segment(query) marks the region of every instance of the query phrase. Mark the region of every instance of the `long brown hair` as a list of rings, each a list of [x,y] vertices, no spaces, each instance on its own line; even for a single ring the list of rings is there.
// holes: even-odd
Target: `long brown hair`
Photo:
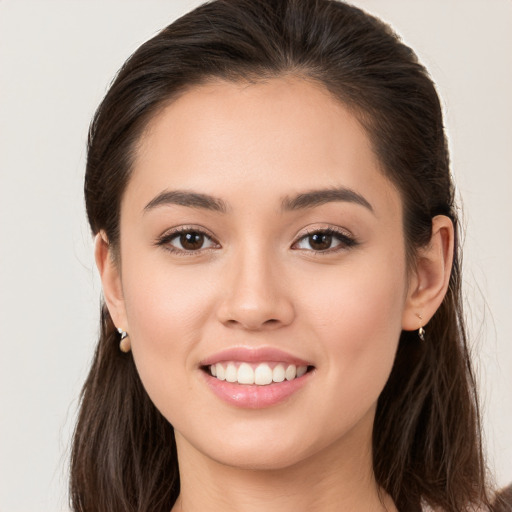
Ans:
[[[353,111],[367,131],[385,174],[400,190],[404,208],[404,230],[409,261],[413,265],[416,249],[430,242],[432,217],[447,214],[458,227],[440,102],[433,83],[411,49],[404,45],[387,25],[349,4],[328,0],[218,0],[205,4],[179,19],[143,45],[126,61],[97,111],[90,128],[85,186],[86,209],[93,234],[103,229],[115,250],[118,244],[120,201],[130,176],[131,165],[139,137],[150,119],[179,93],[208,80],[255,81],[291,74],[319,82]],[[461,257],[457,242],[447,296],[429,324],[427,341],[420,343],[415,333],[403,332],[392,373],[378,401],[373,434],[373,464],[377,482],[391,495],[400,510],[413,510],[422,502],[453,512],[467,509],[473,505],[489,505],[475,382],[467,346],[461,298]],[[102,305],[101,334],[90,373],[84,386],[72,452],[70,489],[73,511],[170,511],[179,493],[179,474],[172,426],[157,411],[144,390],[131,357],[118,351],[119,338],[107,309]]]

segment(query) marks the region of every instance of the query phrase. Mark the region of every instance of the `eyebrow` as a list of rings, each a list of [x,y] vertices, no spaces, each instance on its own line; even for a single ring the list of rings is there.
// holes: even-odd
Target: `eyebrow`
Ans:
[[[166,190],[159,194],[148,203],[144,208],[144,213],[157,207],[167,205],[178,205],[193,208],[199,208],[224,213],[227,211],[227,205],[223,200],[209,195],[200,193],[176,190],[177,191],[168,191]]]
[[[351,189],[343,187],[314,190],[301,193],[291,198],[285,198],[282,202],[282,210],[289,211],[311,208],[332,202],[348,202],[357,204],[362,206],[374,213],[372,205],[360,194]]]
[[[291,211],[311,208],[332,202],[348,202],[357,204],[362,206],[374,213],[373,207],[363,196],[349,188],[341,187],[336,188],[322,189],[304,192],[292,197],[285,197],[282,201],[281,208],[285,211]],[[160,206],[173,205],[178,205],[193,208],[204,209],[221,213],[226,213],[228,209],[227,204],[222,199],[206,194],[179,190],[171,191],[166,190],[160,193],[147,204],[144,208],[144,212],[152,210]]]

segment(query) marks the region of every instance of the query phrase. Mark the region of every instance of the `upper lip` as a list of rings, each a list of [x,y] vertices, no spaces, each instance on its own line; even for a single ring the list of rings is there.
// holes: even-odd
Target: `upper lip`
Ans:
[[[258,363],[259,362],[281,362],[291,364],[298,366],[311,366],[311,363],[284,351],[273,347],[232,347],[216,353],[206,358],[200,362],[200,366],[207,366],[224,361],[234,361]]]

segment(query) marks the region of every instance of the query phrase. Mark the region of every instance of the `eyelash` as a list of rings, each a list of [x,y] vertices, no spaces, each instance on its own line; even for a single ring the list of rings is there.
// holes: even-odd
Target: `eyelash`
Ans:
[[[320,235],[329,236],[338,240],[339,241],[339,245],[322,250],[309,249],[316,256],[320,256],[340,252],[356,246],[360,243],[353,237],[349,235],[345,232],[332,227],[327,228],[314,229],[307,232],[298,239],[292,246],[292,247],[309,238],[315,235]]]
[[[172,247],[171,242],[183,235],[192,234],[200,235],[211,241],[214,246],[221,246],[214,238],[203,229],[189,226],[183,226],[166,233],[157,239],[155,245],[163,247],[166,250],[174,254],[181,256],[194,256],[216,247],[201,248],[196,250],[179,249],[181,248]]]
[[[221,246],[216,240],[203,229],[193,227],[183,226],[166,233],[157,239],[155,245],[163,247],[168,251],[174,254],[182,256],[194,256],[219,247]],[[325,255],[343,251],[356,246],[360,243],[357,240],[341,230],[330,227],[328,228],[315,229],[307,232],[292,244],[292,249],[301,242],[315,235],[320,235],[329,236],[338,240],[339,244],[334,247],[330,247],[324,250],[302,249],[317,255]],[[213,247],[200,248],[196,250],[190,249],[191,250],[177,248],[171,245],[171,242],[181,236],[188,234],[193,234],[202,236],[211,241]]]

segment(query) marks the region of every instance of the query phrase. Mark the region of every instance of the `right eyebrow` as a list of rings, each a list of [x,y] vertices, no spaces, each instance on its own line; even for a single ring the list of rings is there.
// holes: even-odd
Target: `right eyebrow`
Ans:
[[[226,213],[227,209],[226,203],[221,199],[205,194],[193,192],[176,190],[165,190],[153,198],[144,208],[144,213],[160,206],[171,205],[177,205],[214,211],[222,213]]]

